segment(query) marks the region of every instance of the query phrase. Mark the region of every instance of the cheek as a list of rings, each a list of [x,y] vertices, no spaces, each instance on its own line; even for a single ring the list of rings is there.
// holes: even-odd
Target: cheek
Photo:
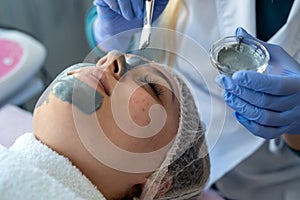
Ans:
[[[149,111],[152,105],[156,104],[156,103],[151,96],[147,93],[137,90],[131,97],[129,103],[129,111],[132,119],[136,124],[140,126],[144,126],[148,125],[151,121],[149,114]]]

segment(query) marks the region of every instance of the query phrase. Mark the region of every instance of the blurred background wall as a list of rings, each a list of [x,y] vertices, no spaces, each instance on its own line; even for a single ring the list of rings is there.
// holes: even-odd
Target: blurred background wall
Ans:
[[[89,7],[92,5],[92,0],[0,0],[0,25],[18,28],[30,33],[43,43],[47,50],[47,55],[45,63],[45,68],[51,77],[55,77],[60,71],[74,63],[82,61],[89,52],[90,50],[85,35],[84,24],[85,16]],[[27,110],[32,110],[35,103],[39,95],[31,100],[25,106]]]

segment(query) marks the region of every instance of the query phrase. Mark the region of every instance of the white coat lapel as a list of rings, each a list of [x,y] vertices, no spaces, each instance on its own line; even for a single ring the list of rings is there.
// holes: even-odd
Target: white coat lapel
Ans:
[[[220,32],[221,37],[229,36],[234,34],[235,30],[238,26],[240,26],[244,28],[250,33],[254,35],[256,35],[255,6],[255,1],[251,0],[215,0],[217,14],[218,16],[218,24]]]

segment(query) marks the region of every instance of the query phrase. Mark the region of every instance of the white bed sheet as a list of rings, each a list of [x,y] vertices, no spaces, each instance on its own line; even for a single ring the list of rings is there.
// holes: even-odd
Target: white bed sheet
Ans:
[[[14,142],[16,138],[23,134],[27,132],[31,132],[33,131],[32,120],[32,113],[31,113],[20,108],[14,105],[12,105],[8,104],[0,108],[0,145],[7,147],[11,146]]]

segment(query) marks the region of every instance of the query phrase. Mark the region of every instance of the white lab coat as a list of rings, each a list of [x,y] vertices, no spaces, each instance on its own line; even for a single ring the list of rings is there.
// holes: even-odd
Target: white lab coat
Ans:
[[[295,190],[296,187],[300,188],[300,158],[296,156],[284,147],[278,153],[270,152],[269,147],[269,142],[254,136],[238,123],[236,119],[232,116],[232,110],[225,105],[221,95],[221,91],[213,81],[217,73],[210,64],[208,55],[211,44],[216,40],[225,36],[234,35],[236,28],[240,26],[244,28],[252,35],[256,36],[255,1],[253,0],[183,0],[185,7],[180,7],[180,16],[177,21],[177,42],[181,45],[177,45],[175,54],[179,56],[175,63],[174,68],[183,73],[191,85],[198,100],[198,106],[201,117],[207,126],[207,135],[212,165],[210,182],[208,186],[221,178],[219,187],[227,191],[226,196],[237,199],[292,199],[293,195],[300,195]],[[300,1],[296,0],[293,5],[287,23],[268,41],[277,44],[281,46],[300,63]],[[161,47],[165,44],[173,50],[168,43],[168,38],[172,38],[169,31],[164,37],[162,33],[156,35],[155,30],[150,45],[153,48]],[[280,167],[290,168],[291,173],[297,178],[293,180],[294,187],[288,186],[289,189],[280,186],[279,188],[273,187],[273,180],[276,180],[276,184],[283,184],[284,181],[289,181],[289,170],[286,170],[282,173],[272,175],[272,170],[278,171]],[[261,178],[253,179],[251,183],[248,179],[239,179],[238,172],[242,176],[250,170],[254,171],[253,176],[257,175],[262,175],[261,170],[265,170],[266,177],[262,176],[265,180]],[[278,191],[272,193],[271,197],[263,195],[265,186]],[[289,166],[277,165],[279,163],[284,163],[284,156],[290,156],[289,162]],[[240,171],[240,165],[245,165],[254,167],[254,169],[247,168],[246,172]],[[251,185],[255,185],[256,180],[260,182],[260,186],[251,188]],[[237,188],[239,185],[243,187],[250,187],[248,191]],[[262,168],[270,164],[274,166],[269,168]],[[252,193],[261,190],[255,197]],[[265,155],[268,159],[265,163],[264,161]],[[251,155],[251,159],[244,160]],[[162,21],[164,16],[159,19]],[[276,156],[280,153],[281,157]],[[254,157],[257,154],[259,158]],[[236,192],[240,194],[235,196]],[[240,163],[239,167],[235,167]],[[237,185],[232,184],[238,182]]]

